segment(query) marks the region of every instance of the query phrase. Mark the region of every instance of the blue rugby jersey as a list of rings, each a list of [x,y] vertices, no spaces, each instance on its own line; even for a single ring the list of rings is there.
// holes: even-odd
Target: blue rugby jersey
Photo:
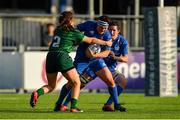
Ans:
[[[112,45],[111,47],[111,51],[112,51],[114,52],[116,56],[127,55],[128,53],[128,43],[126,39],[121,35],[117,35],[119,36],[114,40]],[[104,60],[106,64],[111,72],[114,72],[117,65],[117,60],[113,60],[112,56],[107,56],[109,57],[104,58]]]
[[[97,27],[97,21],[87,21],[83,23],[77,25],[77,29],[85,33],[83,34],[89,37],[95,37],[99,39],[103,39],[103,40],[107,41],[111,39],[111,35],[109,31],[108,30],[103,34],[99,34],[96,29]],[[80,44],[77,49],[74,63],[77,64],[75,63],[84,62],[89,62],[90,60],[90,59],[86,57],[85,52],[85,51],[89,45],[89,44],[83,42],[81,43]],[[103,51],[105,50],[109,50],[112,48],[108,46],[101,46],[101,50]]]

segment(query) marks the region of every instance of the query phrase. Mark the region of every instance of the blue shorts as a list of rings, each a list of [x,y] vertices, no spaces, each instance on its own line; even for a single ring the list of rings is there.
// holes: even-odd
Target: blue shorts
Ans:
[[[86,72],[89,76],[90,74],[90,78],[91,76],[94,80],[97,76],[96,73],[97,72],[106,67],[107,67],[103,59],[98,59],[91,61],[88,66],[83,72]]]
[[[87,68],[89,63],[87,62],[84,62],[80,63],[74,63],[74,65],[76,69],[79,74],[82,74],[85,69]]]

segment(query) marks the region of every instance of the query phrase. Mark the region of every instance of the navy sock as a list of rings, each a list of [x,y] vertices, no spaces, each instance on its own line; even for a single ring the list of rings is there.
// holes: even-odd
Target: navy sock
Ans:
[[[109,92],[115,104],[119,104],[118,97],[117,87],[116,86],[114,87],[108,87]]]
[[[107,105],[111,105],[113,101],[113,97],[112,99],[111,95],[105,104]]]
[[[116,86],[117,88],[118,96],[123,92],[123,88],[120,86]],[[112,96],[110,96],[106,103],[106,105],[111,105],[113,101],[113,100]]]
[[[118,85],[117,87],[118,95],[118,96],[123,92],[123,88],[122,87]]]
[[[61,105],[64,99],[70,91],[71,90],[66,88],[66,83],[62,88],[58,99],[56,103],[56,105]]]
[[[63,105],[68,106],[68,105],[71,100],[71,92],[69,92],[68,96],[67,96],[65,101]]]

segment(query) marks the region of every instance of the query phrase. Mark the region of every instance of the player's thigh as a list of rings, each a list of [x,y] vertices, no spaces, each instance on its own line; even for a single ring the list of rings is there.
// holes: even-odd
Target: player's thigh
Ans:
[[[106,67],[100,70],[101,71],[96,72],[96,75],[102,79],[108,86],[114,87],[115,85],[115,83],[113,79],[112,74],[109,70],[108,67]]]
[[[56,85],[56,79],[58,71],[57,70],[57,65],[56,61],[57,53],[51,52],[50,51],[47,55],[46,60],[46,73],[48,84],[51,88],[54,88]]]
[[[57,68],[59,72],[63,73],[69,70],[74,68],[73,61],[72,59],[67,52],[60,52],[57,57]]]
[[[86,74],[88,75],[93,79],[95,79],[97,77],[96,73],[102,69],[106,67],[107,67],[103,59],[98,59],[91,61],[87,67],[83,72],[84,77]]]
[[[57,57],[58,53],[53,52],[49,52],[46,57],[46,72],[49,73],[53,73],[58,72],[57,67],[58,67],[57,62]]]
[[[84,70],[88,67],[89,62],[81,62],[77,63],[74,63],[76,69],[79,74],[82,74]]]
[[[107,66],[104,61],[103,59],[98,59],[91,61],[88,66],[91,70],[95,73],[106,67],[107,67]]]
[[[79,75],[76,70],[77,69],[73,68],[67,71],[62,73],[64,77],[68,80],[68,83],[73,84],[80,84],[80,80]]]

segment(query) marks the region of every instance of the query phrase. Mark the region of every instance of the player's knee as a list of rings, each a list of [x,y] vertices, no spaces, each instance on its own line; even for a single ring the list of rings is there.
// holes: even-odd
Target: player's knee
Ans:
[[[116,85],[121,86],[124,90],[126,86],[126,83],[127,85],[126,79],[120,79],[122,80],[118,80],[116,81]]]
[[[75,85],[76,85],[80,86],[81,84],[80,79],[76,79],[75,81]]]
[[[126,86],[127,80],[124,75],[120,73],[117,73],[113,75],[113,79],[115,80],[116,85],[120,86],[124,89]]]
[[[72,83],[72,86],[76,87],[74,86],[80,86],[81,84],[80,79],[76,78],[78,79],[74,79]]]
[[[109,80],[105,83],[110,87],[114,87],[115,85],[115,84],[114,80]]]

